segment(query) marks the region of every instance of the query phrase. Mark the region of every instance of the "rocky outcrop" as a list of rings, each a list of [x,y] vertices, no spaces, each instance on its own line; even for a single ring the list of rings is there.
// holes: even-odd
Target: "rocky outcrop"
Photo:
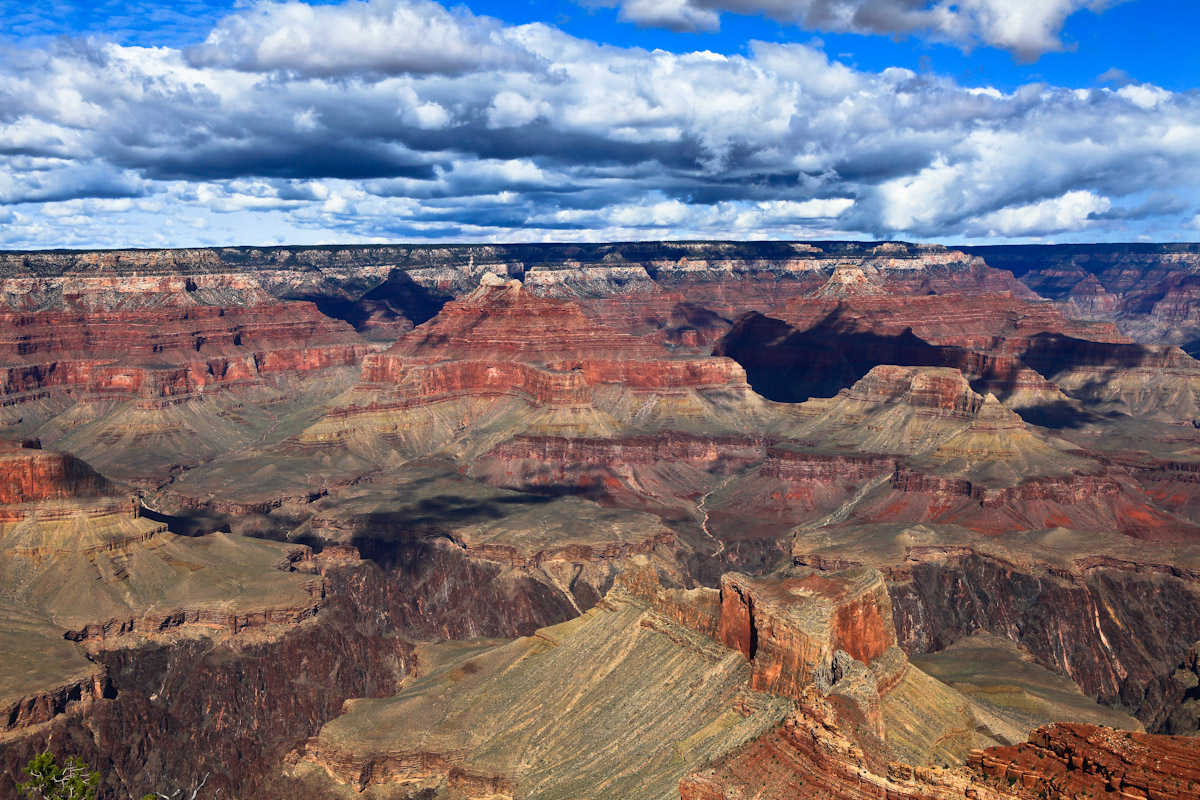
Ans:
[[[727,755],[714,764],[689,775],[679,783],[681,800],[788,800],[795,798],[842,800],[955,800],[962,798],[993,800],[1033,797],[1016,788],[989,786],[979,777],[962,770],[889,762],[867,751],[846,732],[834,704],[810,687],[801,697],[800,708],[787,717],[782,725]]]
[[[1151,731],[1157,730],[1183,699],[1186,689],[1170,678],[1194,641],[1200,639],[1200,615],[1196,615],[1196,588],[1191,582],[1167,574],[1092,567],[1082,573],[1050,575],[1037,568],[1023,568],[967,550],[960,552],[931,552],[890,577],[889,587],[899,643],[909,654],[938,651],[972,632],[987,632],[1018,642],[1039,664],[1074,681],[1087,694],[1105,704],[1127,708]]]
[[[1200,333],[1200,317],[1197,313],[1197,270],[1200,266],[1200,255],[1195,244],[1138,244],[977,247],[964,249],[985,259],[990,265],[1014,272],[1023,283],[1045,297],[1074,306],[1083,316],[1115,322],[1120,329],[1138,341],[1149,344],[1165,343],[1180,345],[1193,341]]]
[[[1087,796],[1107,796],[1136,799],[1200,798],[1200,739],[1145,734],[1076,723],[1061,723],[1039,728],[1031,734],[1028,743],[1010,747],[991,748],[971,753],[969,764],[999,785],[1010,784],[1051,800]]]
[[[305,744],[301,761],[289,773],[312,793],[331,782],[362,788],[389,784],[409,793],[440,790],[458,782],[511,797],[555,794],[577,798],[667,797],[690,769],[776,726],[791,703],[745,690],[749,669],[741,656],[663,618],[629,595],[614,595],[579,619],[537,631],[535,635],[494,647],[426,649],[431,667],[389,699],[359,701]],[[552,710],[544,701],[555,697]]]
[[[0,734],[42,724],[66,713],[85,713],[93,707],[96,701],[116,696],[111,680],[103,666],[93,666],[88,674],[0,706]]]
[[[128,634],[155,635],[181,626],[194,626],[236,634],[244,631],[278,625],[295,625],[316,615],[324,595],[324,587],[317,581],[309,588],[315,596],[312,603],[290,608],[278,608],[242,613],[221,609],[194,608],[162,613],[143,615],[137,618],[115,619],[88,624],[77,630],[69,630],[62,635],[69,641],[91,643]]]
[[[69,453],[43,450],[0,441],[0,504],[8,505],[77,498],[96,497],[113,494],[115,490],[108,481],[85,462]],[[0,509],[0,515],[4,515],[6,509]]]
[[[721,615],[716,640],[748,657],[752,666],[751,688],[798,699],[809,684],[828,687],[837,681],[835,655],[839,650],[868,666],[896,644],[889,596],[881,577],[871,569],[858,569],[826,576],[816,574],[772,580],[755,580],[730,572],[721,581]]]
[[[311,303],[284,304],[273,301],[262,305],[225,307],[207,306],[164,307],[131,311],[48,312],[0,315],[0,353],[6,353],[0,389],[8,403],[45,396],[48,391],[67,393],[81,399],[128,398],[146,402],[176,402],[217,386],[258,381],[271,374],[312,371],[355,365],[371,350],[349,327],[322,316]]]

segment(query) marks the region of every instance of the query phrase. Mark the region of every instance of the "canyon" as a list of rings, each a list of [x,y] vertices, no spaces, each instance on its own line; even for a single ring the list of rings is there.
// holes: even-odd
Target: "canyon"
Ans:
[[[886,242],[649,242],[564,245],[346,246],[0,253],[0,796],[11,795],[22,764],[39,751],[81,756],[102,773],[104,800],[206,784],[201,795],[246,798],[895,798],[1200,797],[1200,364],[1191,356],[1200,337],[1200,257],[1192,245],[959,248]]]

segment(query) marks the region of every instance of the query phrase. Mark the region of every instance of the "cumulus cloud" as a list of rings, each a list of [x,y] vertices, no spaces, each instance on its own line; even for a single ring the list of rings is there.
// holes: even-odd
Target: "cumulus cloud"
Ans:
[[[200,67],[228,67],[249,71],[284,70],[304,75],[328,77],[360,73],[457,73],[515,64],[528,55],[504,42],[504,27],[494,19],[475,16],[465,9],[451,11],[431,0],[352,0],[340,6],[313,6],[294,0],[283,2],[261,2],[250,9],[225,17],[211,32],[204,43],[188,50],[189,62]]]
[[[921,35],[967,48],[983,45],[1004,49],[1025,62],[1064,47],[1059,35],[1068,16],[1082,9],[1100,12],[1116,0],[913,0],[585,0],[592,5],[619,7],[619,18],[644,26],[664,27],[680,31],[709,31],[717,29],[721,12],[761,15],[783,23],[818,31],[897,35]]]
[[[975,220],[976,225],[987,230],[987,235],[1001,235],[1010,237],[1035,236],[1066,231],[1077,231],[1091,226],[1097,215],[1107,213],[1113,205],[1108,198],[1099,196],[1089,191],[1074,190],[1057,197],[1019,206],[1011,206],[983,215]]]
[[[961,85],[951,78],[894,68],[872,73],[837,63],[815,46],[757,43],[745,54],[677,53],[601,45],[544,25],[506,26],[419,0],[352,1],[337,7],[263,2],[222,21],[199,52],[68,39],[37,49],[0,50],[0,206],[8,216],[0,243],[9,246],[104,244],[182,244],[432,238],[486,240],[717,237],[1021,238],[1080,235],[1129,239],[1146,230],[1184,230],[1200,206],[1200,97],[1131,81],[1083,91],[1036,84],[1010,91]],[[333,43],[323,54],[278,41],[266,19],[330,32]],[[136,201],[101,207],[93,224],[68,223],[50,204],[89,199]],[[338,38],[375,15],[407,49]],[[438,62],[414,32],[391,22],[411,13],[445,30]]]

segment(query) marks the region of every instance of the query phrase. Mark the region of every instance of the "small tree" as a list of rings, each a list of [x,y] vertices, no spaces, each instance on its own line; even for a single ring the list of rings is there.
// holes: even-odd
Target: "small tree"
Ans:
[[[68,757],[62,767],[52,753],[46,752],[35,756],[22,770],[30,779],[17,785],[18,792],[31,800],[95,800],[100,775],[90,770],[89,766],[79,757]]]

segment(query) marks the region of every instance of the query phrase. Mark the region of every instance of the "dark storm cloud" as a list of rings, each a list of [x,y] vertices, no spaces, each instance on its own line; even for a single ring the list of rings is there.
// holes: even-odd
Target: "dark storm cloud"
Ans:
[[[146,154],[141,158],[131,152],[125,158],[114,159],[115,163],[139,170],[148,178],[155,180],[221,180],[239,177],[264,177],[294,179],[329,178],[349,180],[406,177],[430,181],[435,175],[433,165],[414,162],[409,155],[378,144],[328,141],[282,143],[250,139],[230,145],[219,144],[203,145],[180,152]]]

